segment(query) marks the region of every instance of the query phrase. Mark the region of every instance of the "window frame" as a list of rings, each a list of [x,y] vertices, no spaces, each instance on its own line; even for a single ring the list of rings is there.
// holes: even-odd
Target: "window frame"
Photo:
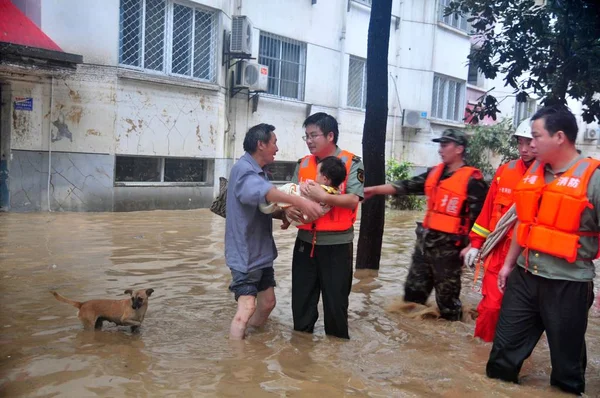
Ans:
[[[214,159],[210,158],[171,156],[150,156],[138,155],[116,154],[115,159],[113,177],[113,186],[116,187],[175,187],[212,186],[214,182]],[[160,181],[117,181],[117,158],[134,158],[155,159],[159,159],[160,175]],[[164,182],[166,159],[197,160],[206,162],[205,165],[205,181],[191,182]]]
[[[529,98],[524,102],[518,102],[515,97],[515,102],[513,116],[513,126],[516,128],[524,119],[530,118],[534,115],[538,108],[537,100],[533,98]],[[521,116],[520,118],[517,116]]]
[[[470,17],[466,15],[459,15],[457,19],[453,14],[446,16],[444,14],[445,9],[449,4],[453,0],[439,0],[438,5],[439,9],[438,16],[438,22],[450,27],[466,33],[470,32],[470,27],[467,19]]]
[[[269,66],[269,88],[273,79],[277,80],[278,93],[272,93],[267,90],[263,95],[278,98],[288,99],[303,102],[305,98],[306,90],[307,49],[307,43],[261,30],[259,34],[259,40],[258,63]],[[282,70],[282,62],[295,63],[295,61],[287,61],[282,58],[284,43],[300,46],[299,56],[300,60],[297,64],[299,69],[298,72],[298,82],[296,82],[298,89],[298,95],[295,97],[286,96],[281,94]],[[261,44],[263,36],[271,40],[275,40],[279,42],[279,58],[261,54],[262,47]],[[279,68],[272,68],[270,63],[265,61],[273,61],[278,63]],[[278,76],[274,77],[270,74],[278,69]],[[292,82],[290,79],[285,81]]]
[[[348,65],[347,93],[346,98],[346,104],[348,108],[365,111],[366,109],[366,104],[367,82],[367,60],[356,56],[350,55]],[[360,99],[361,105],[357,106],[353,104],[350,104],[350,80],[351,76],[350,71],[350,65],[352,61],[358,62],[362,62],[362,79],[360,83],[361,94]]]
[[[220,15],[219,11],[197,4],[191,4],[175,0],[161,0],[165,8],[162,42],[162,70],[151,69],[146,66],[145,54],[146,50],[146,10],[147,0],[140,0],[141,8],[140,22],[138,28],[140,37],[139,52],[137,59],[140,66],[125,63],[123,55],[124,40],[123,33],[123,0],[119,0],[119,27],[118,50],[118,66],[120,67],[160,76],[168,76],[193,80],[201,82],[214,83],[218,82],[218,72],[219,54],[217,50],[219,47]],[[176,5],[188,8],[192,10],[193,25],[187,41],[191,55],[189,61],[190,75],[173,72],[173,45],[174,9]],[[208,67],[199,73],[201,75],[208,74],[209,78],[196,77],[194,68],[196,59],[195,48],[196,43],[195,38],[197,12],[209,14],[211,19],[210,38],[206,43],[210,57]]]
[[[433,119],[455,123],[464,123],[464,115],[466,107],[466,81],[451,77],[435,73],[434,74],[432,89],[431,112],[430,114],[432,119]],[[460,92],[459,103],[457,106],[456,96],[458,89],[454,90],[454,110],[457,118],[448,118],[448,110],[450,106],[450,90],[449,92],[450,83],[460,84]],[[439,105],[440,82],[444,85],[443,92],[442,115],[438,115]],[[436,91],[436,79],[438,78],[437,89]]]
[[[276,179],[271,180],[270,177],[270,169],[268,169],[268,173],[267,174],[269,177],[269,181],[274,184],[282,184],[289,183],[294,178],[293,174],[298,163],[297,161],[287,161],[284,160],[280,161],[276,161],[267,167],[267,168],[272,165],[281,164],[285,164],[291,166],[291,178],[288,180],[274,180]]]

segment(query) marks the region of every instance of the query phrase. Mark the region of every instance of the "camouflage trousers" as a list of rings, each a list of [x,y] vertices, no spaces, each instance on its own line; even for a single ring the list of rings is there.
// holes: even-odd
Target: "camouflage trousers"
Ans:
[[[404,301],[425,304],[433,289],[435,289],[437,303],[442,318],[452,321],[462,320],[462,304],[460,300],[462,264],[462,260],[459,255],[461,248],[453,242],[439,242],[435,245],[424,244],[423,238],[418,236],[412,258],[412,263],[406,280]]]

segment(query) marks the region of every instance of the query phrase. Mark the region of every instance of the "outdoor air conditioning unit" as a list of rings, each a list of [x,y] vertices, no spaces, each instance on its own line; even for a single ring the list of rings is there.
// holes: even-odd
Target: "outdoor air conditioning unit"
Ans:
[[[252,37],[253,27],[251,22],[247,16],[233,16],[232,21],[232,28],[230,40],[230,53],[248,56],[252,55]]]
[[[404,115],[403,126],[406,127],[418,129],[427,128],[427,111],[423,111],[404,109]]]
[[[584,140],[594,140],[598,139],[599,134],[598,129],[589,128],[585,130],[584,135]]]
[[[238,67],[236,77],[236,87],[241,87],[253,91],[268,91],[268,66],[244,60],[238,62]]]

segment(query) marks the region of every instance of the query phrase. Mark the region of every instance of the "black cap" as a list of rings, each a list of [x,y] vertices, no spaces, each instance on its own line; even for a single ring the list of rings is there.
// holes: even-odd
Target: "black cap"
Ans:
[[[446,129],[439,138],[432,139],[433,142],[445,143],[446,142],[454,142],[459,145],[467,147],[468,140],[467,136],[463,131],[455,129]]]

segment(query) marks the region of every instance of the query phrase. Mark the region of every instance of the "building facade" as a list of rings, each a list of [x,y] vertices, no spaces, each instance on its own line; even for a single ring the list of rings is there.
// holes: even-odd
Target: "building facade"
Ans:
[[[0,68],[1,127],[4,168],[2,207],[10,211],[117,211],[208,207],[217,191],[219,176],[227,176],[234,161],[242,155],[243,136],[250,126],[263,122],[275,125],[279,149],[270,177],[279,182],[289,179],[297,160],[308,152],[302,139],[302,123],[308,114],[321,111],[334,115],[340,123],[339,146],[361,155],[365,104],[367,35],[371,0],[42,0],[11,0],[15,5],[66,53],[83,56],[75,68],[57,70],[3,62]],[[462,128],[469,87],[480,90],[486,87],[470,84],[467,57],[472,46],[465,19],[442,16],[446,0],[394,0],[390,27],[389,64],[389,114],[385,156],[415,163],[418,171],[438,162],[437,147],[431,140],[447,127]],[[268,66],[268,82],[263,93],[236,85],[245,61]],[[245,16],[246,55],[231,54],[232,25]]]

